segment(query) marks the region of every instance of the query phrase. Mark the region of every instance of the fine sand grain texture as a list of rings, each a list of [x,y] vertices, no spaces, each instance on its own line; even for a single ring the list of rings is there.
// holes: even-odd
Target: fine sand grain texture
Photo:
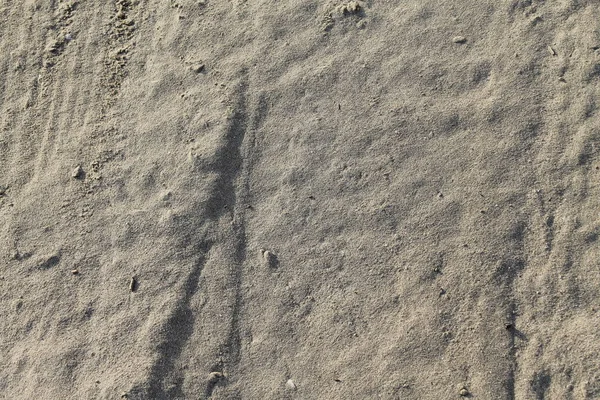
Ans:
[[[0,0],[0,399],[245,399],[543,399],[600,399],[600,120],[600,3],[590,0],[425,0],[307,1],[243,0]]]

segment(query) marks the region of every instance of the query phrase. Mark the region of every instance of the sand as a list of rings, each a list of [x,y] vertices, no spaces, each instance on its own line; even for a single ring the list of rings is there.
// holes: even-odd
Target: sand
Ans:
[[[600,234],[600,135],[598,105],[600,74],[600,8],[594,0],[406,1],[86,0],[3,0],[0,11],[0,399],[600,399],[600,279],[598,238]]]

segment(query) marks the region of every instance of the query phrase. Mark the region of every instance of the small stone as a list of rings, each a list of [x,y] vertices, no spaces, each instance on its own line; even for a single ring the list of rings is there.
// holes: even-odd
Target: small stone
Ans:
[[[574,385],[572,384],[568,384],[567,386],[567,390],[570,392],[572,392],[574,389]]]
[[[136,292],[138,288],[139,284],[135,276],[131,278],[129,286],[129,290],[132,292]]]
[[[72,178],[77,179],[82,179],[84,176],[84,171],[80,164],[73,170],[72,174]]]
[[[73,275],[77,275],[79,274],[79,270],[78,269],[75,269],[71,270],[71,272]]]
[[[360,4],[356,1],[352,1],[348,3],[348,10],[351,12],[355,13],[361,10],[361,8]]]
[[[451,40],[455,43],[459,44],[463,44],[467,42],[467,41],[466,37],[462,36],[456,36]]]
[[[291,390],[295,390],[298,388],[292,379],[288,379],[286,383],[286,387]]]
[[[535,25],[543,21],[542,17],[538,15],[530,19],[530,23],[533,25]]]
[[[4,196],[8,188],[6,186],[0,185],[0,196]]]
[[[224,374],[222,372],[214,371],[209,374],[208,377],[209,384],[214,385],[218,383],[220,381],[225,378]]]
[[[67,33],[64,37],[65,41],[69,42],[70,41],[74,38],[73,37],[70,33]]]
[[[279,263],[278,259],[276,255],[270,251],[265,249],[261,249],[262,255],[265,262],[268,267],[273,269],[278,267]]]
[[[547,46],[548,50],[548,51],[552,56],[556,56],[557,54],[556,52],[552,46]]]
[[[191,70],[196,73],[200,73],[204,71],[205,67],[205,65],[201,63],[199,63],[191,66]]]
[[[465,388],[464,387],[460,389],[459,394],[460,396],[465,397],[469,396],[470,392]]]

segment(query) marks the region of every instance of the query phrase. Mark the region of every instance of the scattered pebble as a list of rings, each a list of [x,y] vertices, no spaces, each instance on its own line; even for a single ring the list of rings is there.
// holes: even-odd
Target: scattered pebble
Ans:
[[[555,50],[554,51],[553,47],[549,46],[547,47],[549,52],[552,56],[556,56],[557,54]]]
[[[279,263],[278,259],[276,255],[270,251],[265,249],[261,249],[261,252],[264,260],[266,264],[269,268],[277,268],[279,264]]]
[[[0,196],[4,196],[8,188],[6,186],[0,185]]]
[[[470,393],[467,389],[463,387],[463,388],[460,389],[459,394],[460,396],[465,397],[469,396],[470,394]]]
[[[136,292],[139,285],[137,280],[135,276],[131,278],[129,286],[129,290],[132,292]]]
[[[72,40],[73,38],[71,34],[69,33],[67,33],[64,37],[65,41],[67,41],[67,42]]]
[[[291,390],[295,390],[298,388],[292,379],[288,379],[286,383],[286,387]]]
[[[220,381],[225,378],[224,374],[222,372],[214,371],[215,372],[211,372],[208,376],[208,380],[209,384],[214,385],[218,383]]]
[[[200,73],[204,71],[205,69],[205,65],[201,63],[199,63],[191,66],[191,70],[196,73]]]
[[[79,274],[79,270],[78,269],[75,269],[71,270],[71,272],[73,275],[77,275]]]
[[[73,170],[72,175],[72,177],[75,179],[82,179],[84,175],[84,171],[80,164]]]
[[[567,387],[566,387],[569,392],[572,392],[574,389],[574,385],[572,384],[568,384]]]
[[[535,25],[543,21],[542,17],[538,15],[530,19],[530,23],[533,25]]]
[[[467,41],[466,37],[462,36],[456,36],[451,40],[455,43],[459,44],[463,44],[467,42]]]

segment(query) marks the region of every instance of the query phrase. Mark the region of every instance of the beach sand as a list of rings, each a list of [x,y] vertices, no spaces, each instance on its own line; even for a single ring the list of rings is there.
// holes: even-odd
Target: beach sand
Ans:
[[[600,85],[600,8],[594,0],[406,1],[86,0],[5,0],[0,3],[0,393],[2,399],[539,399],[600,399],[600,278],[598,237],[600,233],[600,130],[598,108]]]

